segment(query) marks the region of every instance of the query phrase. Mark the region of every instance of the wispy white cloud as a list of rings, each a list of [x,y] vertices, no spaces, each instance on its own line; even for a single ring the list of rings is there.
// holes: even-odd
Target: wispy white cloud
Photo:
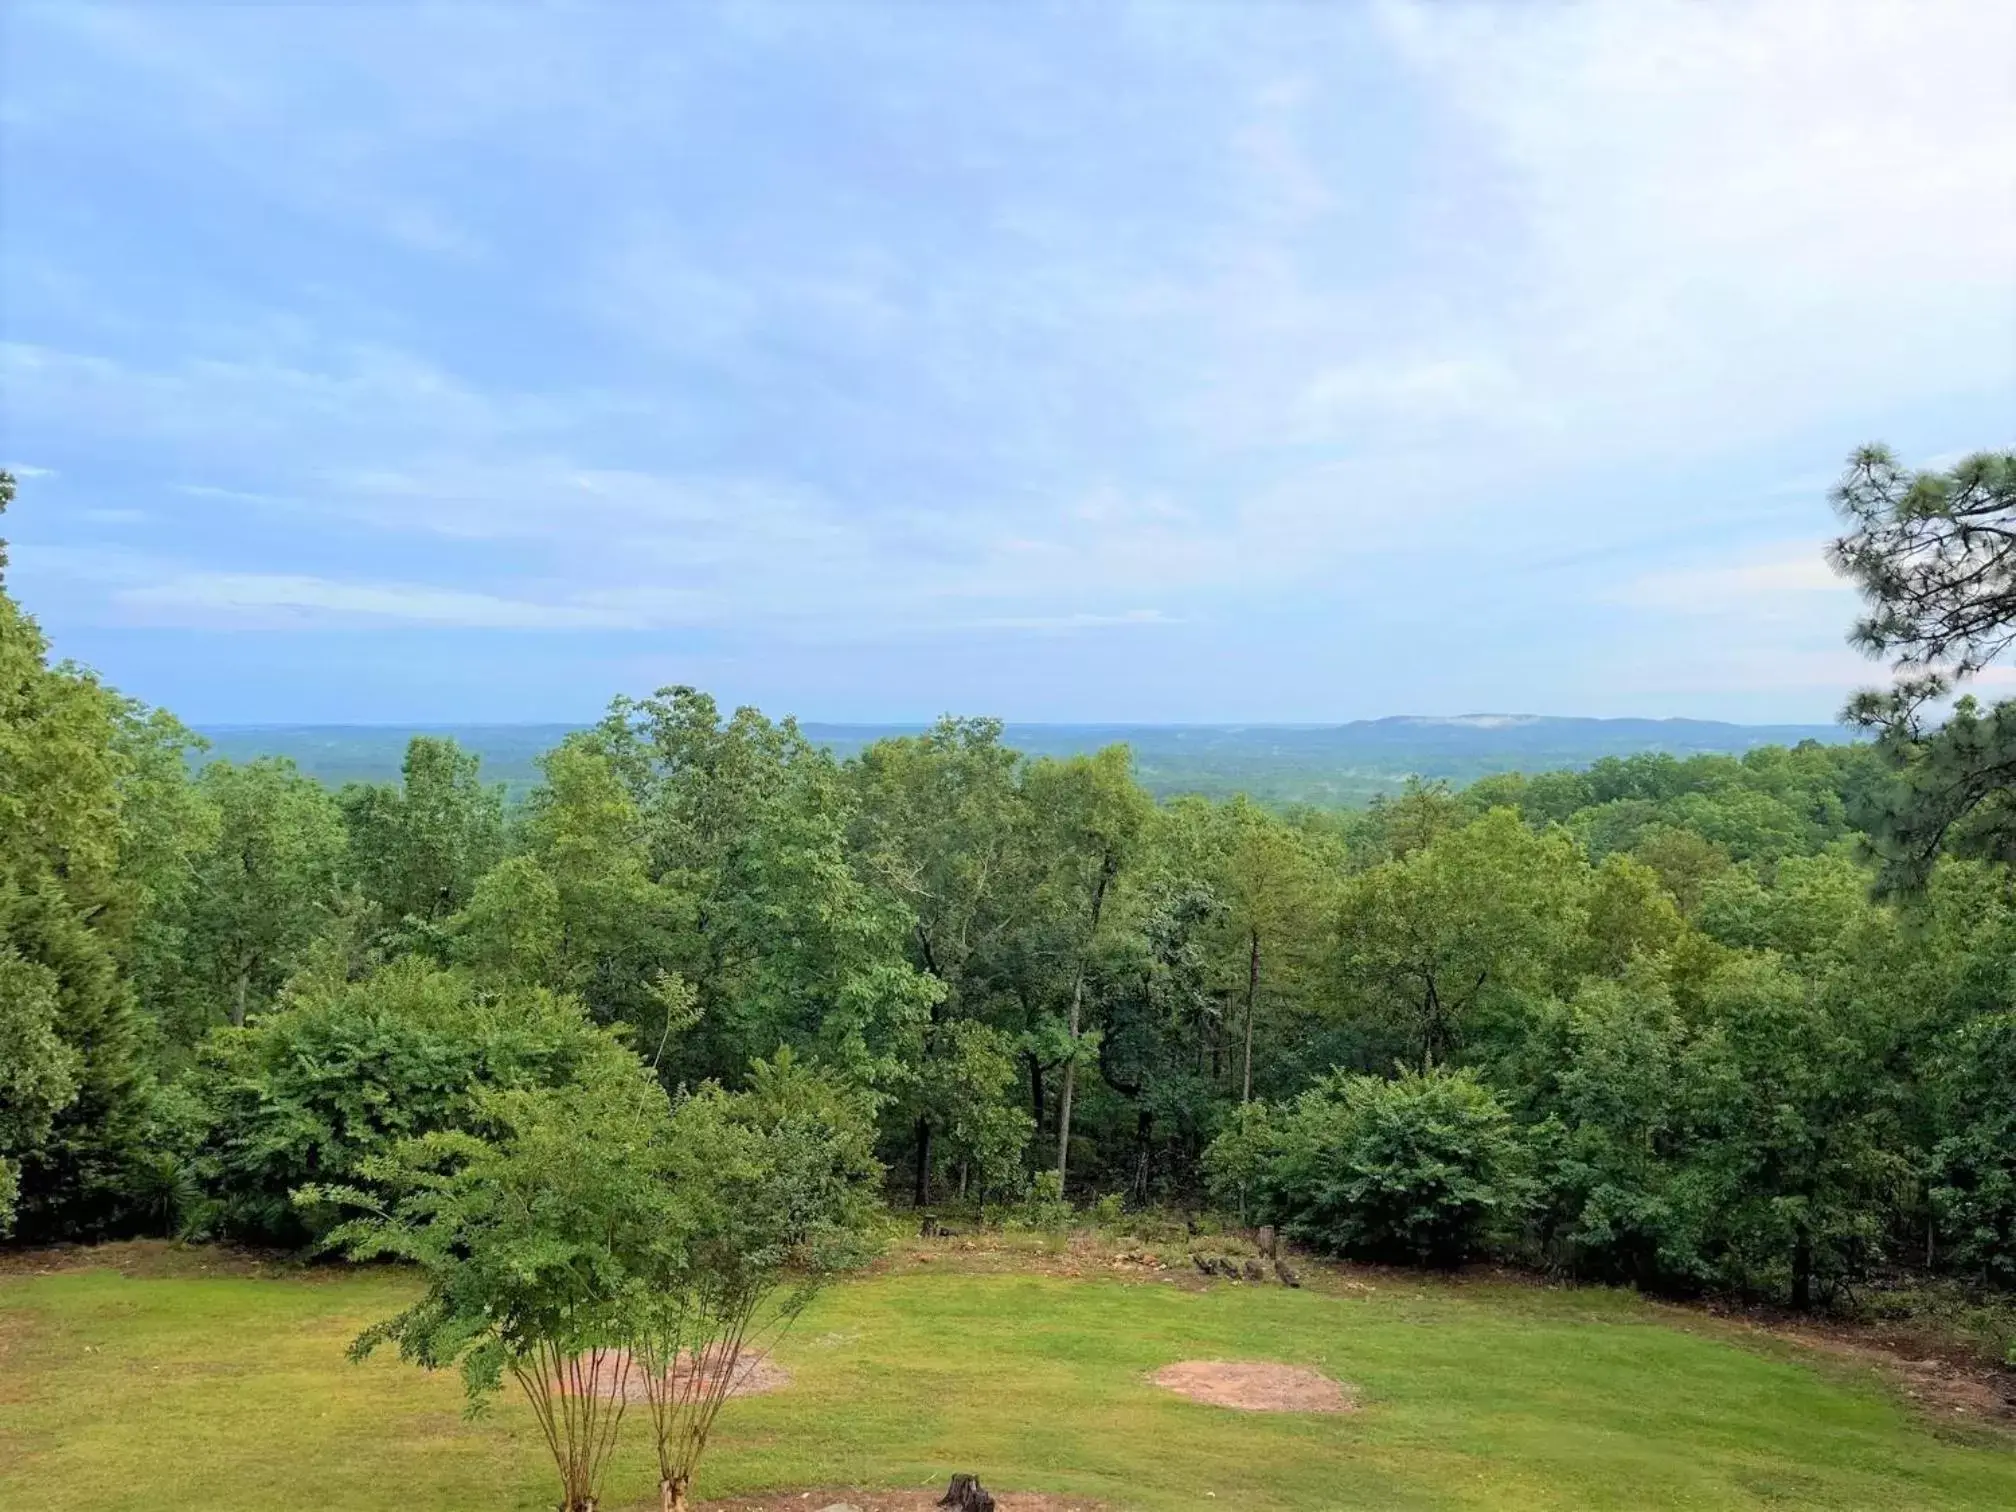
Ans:
[[[987,618],[973,621],[965,628],[983,630],[1021,630],[1057,633],[1117,627],[1168,625],[1179,621],[1155,609],[1137,609],[1116,613],[1075,613],[1047,616],[1010,616]]]
[[[1489,354],[1469,354],[1450,357],[1406,357],[1390,363],[1355,361],[1320,370],[1306,384],[1295,407],[1306,439],[1362,439],[1367,432],[1402,421],[1501,424],[1527,409],[1516,375],[1499,359]]]
[[[177,573],[154,583],[116,590],[113,602],[140,621],[261,628],[344,625],[419,625],[482,629],[574,630],[641,628],[638,621],[618,611],[566,603],[542,603],[419,584],[345,581],[305,575],[201,571]]]
[[[823,582],[800,561],[756,582],[740,582],[730,574],[688,571],[683,582],[634,562],[628,580],[581,588],[564,572],[512,580],[517,592],[483,592],[447,584],[297,572],[213,570],[171,557],[131,549],[30,543],[17,553],[18,578],[33,590],[61,586],[101,624],[210,629],[327,629],[380,626],[567,631],[703,630],[729,622],[792,642],[853,638],[883,639],[981,631],[1067,632],[1179,623],[1159,608],[1067,609],[1041,613],[975,614],[988,596],[944,591],[928,584],[889,585],[870,613],[862,611],[855,587]]]
[[[1644,609],[1719,616],[1741,611],[1761,616],[1813,613],[1816,596],[1830,601],[1818,608],[1838,627],[1846,624],[1846,602],[1854,596],[1851,587],[1826,563],[1823,541],[1791,543],[1732,562],[1643,573],[1607,594],[1612,602]]]
[[[1622,651],[1604,651],[1591,659],[1589,671],[1609,685],[1668,709],[1700,701],[1762,694],[1773,701],[1764,707],[1801,708],[1810,719],[1825,719],[1839,710],[1851,689],[1881,680],[1870,664],[1846,647],[1763,644],[1753,640],[1686,644],[1682,656],[1652,640]]]
[[[97,601],[103,623],[185,628],[264,629],[418,626],[481,629],[583,630],[641,628],[645,622],[623,606],[575,601],[560,593],[543,598],[510,597],[427,583],[344,578],[305,573],[212,570],[137,549],[29,544],[18,551],[21,578],[30,584],[65,584]]]
[[[301,501],[269,493],[250,490],[228,488],[207,484],[178,483],[169,485],[172,492],[194,499],[236,505],[298,507]]]
[[[365,437],[382,446],[410,448],[428,443],[473,446],[507,435],[536,437],[577,421],[590,401],[486,391],[405,350],[384,345],[302,338],[295,352],[280,352],[265,331],[249,326],[219,333],[220,342],[259,348],[238,357],[194,355],[159,364],[23,341],[0,341],[0,385],[9,395],[9,426],[27,434],[95,433],[158,445],[207,459],[252,457],[263,471],[299,465],[285,448],[306,441],[320,460]]]

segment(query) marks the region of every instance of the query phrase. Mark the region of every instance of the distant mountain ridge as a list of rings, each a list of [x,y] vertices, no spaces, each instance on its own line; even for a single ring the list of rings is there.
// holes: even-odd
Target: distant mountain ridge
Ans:
[[[1006,742],[1031,755],[1068,756],[1120,741],[1132,747],[1143,783],[1160,796],[1196,791],[1218,797],[1241,791],[1271,803],[1357,804],[1399,788],[1410,775],[1462,783],[1497,772],[1585,766],[1604,757],[1655,751],[1676,755],[1739,754],[1759,746],[1842,742],[1854,737],[1840,725],[1748,725],[1696,719],[1592,718],[1475,712],[1454,716],[1400,715],[1335,724],[1006,724]],[[239,761],[279,754],[330,784],[394,779],[408,738],[417,733],[450,735],[482,757],[485,775],[520,793],[538,781],[537,757],[581,725],[556,724],[220,725],[203,729],[213,756]],[[844,759],[877,739],[921,731],[926,725],[805,722],[803,733]]]

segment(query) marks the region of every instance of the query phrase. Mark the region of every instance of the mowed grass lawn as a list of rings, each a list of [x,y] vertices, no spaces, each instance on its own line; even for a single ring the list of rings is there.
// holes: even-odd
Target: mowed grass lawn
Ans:
[[[1738,1341],[1732,1332],[1616,1293],[1396,1280],[1348,1293],[958,1271],[932,1265],[854,1281],[828,1292],[778,1353],[795,1379],[781,1394],[730,1403],[698,1488],[703,1497],[788,1486],[917,1486],[971,1468],[991,1486],[1084,1494],[1116,1509],[1567,1508],[2016,1508],[2016,1452],[1995,1433],[1940,1437],[1869,1371]],[[459,1381],[382,1358],[352,1366],[343,1351],[356,1332],[414,1295],[410,1279],[387,1271],[253,1272],[221,1256],[126,1247],[107,1253],[130,1272],[80,1263],[44,1274],[0,1274],[0,1507],[227,1512],[297,1507],[367,1512],[550,1507],[549,1470],[528,1413],[512,1396],[474,1422],[463,1417]],[[1364,1410],[1342,1417],[1249,1414],[1180,1400],[1146,1381],[1156,1367],[1189,1358],[1264,1359],[1314,1366],[1357,1387]],[[641,1435],[620,1456],[608,1488],[611,1508],[656,1504]]]

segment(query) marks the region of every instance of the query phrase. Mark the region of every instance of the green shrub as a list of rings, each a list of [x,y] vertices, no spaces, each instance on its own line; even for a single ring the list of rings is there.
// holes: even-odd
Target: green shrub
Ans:
[[[1356,1257],[1433,1265],[1454,1265],[1488,1247],[1529,1202],[1528,1158],[1508,1113],[1469,1071],[1404,1072],[1395,1079],[1333,1074],[1296,1101],[1267,1143],[1261,1143],[1252,1126],[1235,1126],[1225,1137],[1235,1142],[1218,1151],[1212,1164],[1223,1173],[1239,1169],[1252,1145],[1268,1151],[1256,1165],[1256,1217],[1271,1220],[1318,1248]]]
[[[1052,1169],[1037,1173],[1027,1189],[1017,1217],[1024,1226],[1037,1231],[1056,1232],[1068,1228],[1074,1215],[1071,1205],[1063,1195],[1062,1176]]]
[[[1205,1150],[1201,1164],[1208,1194],[1221,1210],[1244,1217],[1279,1207],[1268,1200],[1267,1183],[1280,1152],[1280,1138],[1273,1110],[1264,1101],[1254,1101],[1234,1107],[1224,1128]]]
[[[336,1215],[292,1202],[295,1189],[308,1185],[354,1183],[365,1160],[383,1155],[402,1139],[447,1130],[482,1132],[479,1093],[486,1089],[560,1087],[629,1052],[606,1031],[594,1027],[575,1000],[525,986],[484,992],[466,975],[407,958],[358,983],[319,984],[243,1028],[213,1030],[186,1085],[202,1111],[190,1166],[206,1200],[208,1230],[233,1238],[287,1244],[314,1242]]]

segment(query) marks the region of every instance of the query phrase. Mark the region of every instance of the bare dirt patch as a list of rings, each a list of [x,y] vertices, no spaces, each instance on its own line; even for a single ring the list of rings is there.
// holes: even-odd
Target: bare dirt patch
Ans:
[[[606,1355],[595,1372],[580,1383],[587,1390],[612,1401],[620,1391],[625,1401],[640,1402],[647,1399],[647,1382],[642,1368],[633,1362],[627,1350],[615,1350]],[[751,1355],[737,1360],[726,1394],[730,1398],[767,1394],[790,1385],[790,1373],[767,1358]],[[719,1361],[704,1361],[697,1367],[689,1354],[682,1352],[675,1364],[666,1371],[666,1380],[680,1395],[706,1391],[720,1379]],[[561,1381],[561,1394],[573,1394],[574,1382]]]
[[[1108,1276],[1125,1281],[1183,1280],[1190,1269],[1178,1250],[1173,1254],[1143,1239],[1117,1239],[1092,1231],[1052,1234],[994,1230],[956,1231],[945,1229],[926,1237],[907,1240],[893,1247],[870,1267],[871,1273],[884,1274],[934,1270],[971,1274],[1036,1274],[1068,1278]]]
[[[827,1488],[804,1491],[790,1491],[701,1503],[695,1512],[825,1512],[829,1507],[845,1507],[857,1512],[932,1512],[943,1490],[863,1491],[844,1488]],[[1106,1504],[1082,1497],[993,1491],[998,1512],[1102,1512]]]
[[[1355,1410],[1356,1404],[1345,1385],[1307,1368],[1257,1361],[1183,1361],[1162,1368],[1151,1378],[1156,1384],[1197,1401],[1249,1411],[1337,1413]]]
[[[1906,1397],[1930,1411],[1977,1417],[2016,1425],[2016,1381],[2006,1372],[1936,1357],[1910,1359],[1886,1347],[1818,1333],[1784,1329],[1780,1334],[1821,1351],[1878,1366],[1895,1377]]]
[[[89,1269],[109,1269],[133,1279],[254,1278],[279,1277],[310,1280],[342,1276],[346,1267],[306,1265],[282,1252],[210,1244],[183,1244],[175,1241],[142,1239],[88,1244],[67,1244],[16,1250],[0,1250],[0,1277],[45,1275]]]
[[[1032,1274],[1069,1279],[1100,1278],[1127,1284],[1159,1284],[1195,1292],[1226,1286],[1282,1287],[1282,1282],[1270,1261],[1260,1281],[1235,1280],[1215,1270],[1208,1274],[1196,1263],[1199,1253],[1236,1262],[1242,1271],[1246,1260],[1261,1258],[1255,1244],[1238,1232],[1187,1236],[1178,1223],[1167,1232],[1121,1235],[1083,1229],[1061,1234],[951,1226],[895,1244],[869,1267],[869,1273],[880,1275],[932,1272],[970,1274]],[[1451,1278],[1314,1257],[1284,1243],[1280,1249],[1308,1291],[1332,1294],[1370,1294],[1388,1285],[1418,1293],[1428,1284],[1445,1285]]]

